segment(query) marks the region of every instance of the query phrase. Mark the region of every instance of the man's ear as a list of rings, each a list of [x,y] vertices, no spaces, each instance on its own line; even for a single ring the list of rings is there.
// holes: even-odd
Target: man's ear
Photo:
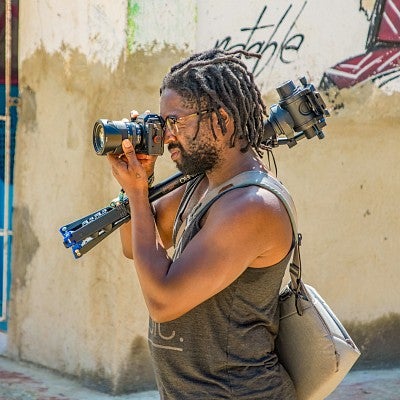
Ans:
[[[227,133],[228,132],[233,131],[233,119],[224,108],[219,108],[219,113],[224,123],[224,126],[220,126],[222,132],[224,132],[226,128]]]
[[[227,112],[224,108],[219,108],[219,110],[218,110],[221,116],[224,121],[226,126],[228,125],[231,120],[231,118]]]

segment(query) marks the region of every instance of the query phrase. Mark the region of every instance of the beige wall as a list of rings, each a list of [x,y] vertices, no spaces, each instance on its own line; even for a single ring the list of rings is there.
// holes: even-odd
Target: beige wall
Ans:
[[[63,247],[58,228],[106,205],[118,192],[118,187],[112,178],[106,160],[95,155],[91,143],[91,131],[94,121],[101,117],[117,119],[127,116],[131,109],[158,111],[158,90],[161,79],[171,65],[192,51],[208,48],[230,35],[233,43],[244,43],[247,36],[239,29],[253,26],[265,3],[276,3],[265,13],[265,23],[275,23],[290,6],[287,19],[275,33],[276,42],[283,43],[290,35],[303,34],[304,40],[298,51],[285,53],[286,64],[277,58],[260,70],[257,79],[269,104],[278,101],[274,88],[283,81],[305,74],[317,85],[325,69],[346,58],[363,52],[369,24],[367,15],[359,10],[359,1],[336,0],[328,7],[315,0],[301,2],[247,2],[248,7],[238,9],[228,1],[121,1],[89,0],[85,2],[37,1],[20,3],[20,81],[21,100],[16,149],[13,272],[9,330],[9,355],[79,377],[89,385],[114,393],[145,388],[153,384],[146,337],[147,315],[133,267],[121,255],[117,232],[78,261]],[[395,249],[399,248],[399,222],[396,199],[400,191],[399,156],[400,89],[382,90],[371,82],[326,96],[331,112],[324,140],[301,141],[294,149],[280,148],[275,151],[280,178],[292,192],[297,204],[304,241],[302,255],[306,280],[315,285],[341,319],[366,324],[389,313],[399,313],[400,296],[397,286]],[[175,171],[167,155],[157,167],[157,177],[160,181]],[[254,41],[268,40],[267,32],[257,31]]]
[[[400,300],[396,282],[396,249],[400,244],[398,236],[399,224],[396,198],[400,192],[400,177],[396,167],[400,161],[398,136],[400,119],[397,114],[400,106],[399,93],[389,97],[375,88],[358,89],[356,97],[344,90],[342,97],[346,105],[345,109],[334,113],[328,120],[325,139],[308,144],[303,141],[291,150],[278,149],[277,156],[280,167],[280,175],[291,189],[296,200],[303,239],[302,254],[305,278],[319,290],[342,319],[359,321],[375,319],[386,313],[399,312]],[[385,103],[388,110],[382,109]],[[375,101],[368,101],[372,96]],[[377,108],[376,102],[381,103]]]

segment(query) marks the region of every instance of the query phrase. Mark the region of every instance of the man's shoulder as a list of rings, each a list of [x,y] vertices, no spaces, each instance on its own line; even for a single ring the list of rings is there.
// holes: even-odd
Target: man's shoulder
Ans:
[[[231,218],[235,215],[239,218],[248,219],[252,217],[261,219],[268,218],[273,214],[286,214],[286,210],[280,199],[271,191],[265,187],[257,185],[248,185],[250,186],[238,187],[233,188],[218,199],[210,210],[216,214],[221,214]]]
[[[235,204],[236,202],[241,205],[248,203],[249,206],[254,205],[268,206],[269,204],[273,204],[282,200],[282,198],[291,199],[290,193],[282,183],[276,178],[270,174],[264,171],[245,171],[235,176],[220,186],[221,190],[219,190],[218,195],[219,197],[223,197],[227,196],[230,200],[235,199]]]

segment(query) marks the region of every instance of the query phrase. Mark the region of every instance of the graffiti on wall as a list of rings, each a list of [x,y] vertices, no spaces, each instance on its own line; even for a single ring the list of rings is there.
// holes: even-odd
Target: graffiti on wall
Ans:
[[[300,32],[295,32],[296,24],[309,0],[304,0],[299,10],[295,10],[292,3],[285,8],[276,21],[269,21],[268,5],[264,7],[253,25],[249,27],[242,27],[239,31],[243,33],[243,39],[238,42],[233,42],[231,35],[216,41],[215,48],[226,50],[235,50],[239,49],[260,54],[262,57],[254,61],[254,65],[251,67],[253,73],[256,77],[261,73],[269,66],[273,67],[278,62],[288,64],[293,63],[304,41],[304,34]],[[256,33],[259,38],[261,34],[266,39],[262,40],[256,39]]]
[[[351,55],[347,58],[338,62],[323,72],[320,84],[320,89],[328,89],[334,87],[338,89],[349,88],[365,82],[371,81],[381,88],[395,81],[400,83],[400,0],[360,0],[359,10],[366,15],[369,22],[369,29],[365,42],[365,52],[357,55]],[[301,24],[297,24],[309,0],[298,2],[293,1],[286,5],[277,13],[272,11],[268,4],[263,7],[253,22],[243,24],[235,38],[229,35],[217,40],[214,47],[229,51],[239,49],[260,54],[262,58],[255,60],[250,60],[248,65],[256,78],[267,69],[273,70],[280,64],[290,64],[296,61],[305,40],[305,33],[301,31]]]
[[[383,87],[391,82],[395,80],[400,80],[400,0],[376,0],[370,20],[370,25],[368,35],[366,39],[366,49],[365,53],[345,59],[325,71],[320,85],[324,90],[334,86],[339,89],[348,88],[367,81],[373,81],[379,87]],[[361,1],[361,10],[367,12],[362,7]]]

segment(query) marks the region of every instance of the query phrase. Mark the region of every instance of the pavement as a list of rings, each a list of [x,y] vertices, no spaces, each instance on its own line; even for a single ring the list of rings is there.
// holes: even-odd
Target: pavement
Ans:
[[[28,363],[12,360],[4,356],[0,355],[0,400],[159,400],[157,391],[141,392],[118,396],[114,396],[94,391],[84,387],[76,380],[64,377],[50,370]],[[326,400],[400,400],[400,368],[387,370],[351,371],[337,388]],[[2,349],[0,344],[0,353]]]
[[[357,371],[351,371],[337,388],[326,400],[341,400],[345,399],[358,400],[400,400],[400,368],[394,369]]]
[[[0,355],[0,400],[112,400],[159,400],[158,392],[154,391],[144,392],[118,396],[114,396],[91,390],[84,387],[77,381],[63,377],[52,371],[26,363],[13,361]]]

